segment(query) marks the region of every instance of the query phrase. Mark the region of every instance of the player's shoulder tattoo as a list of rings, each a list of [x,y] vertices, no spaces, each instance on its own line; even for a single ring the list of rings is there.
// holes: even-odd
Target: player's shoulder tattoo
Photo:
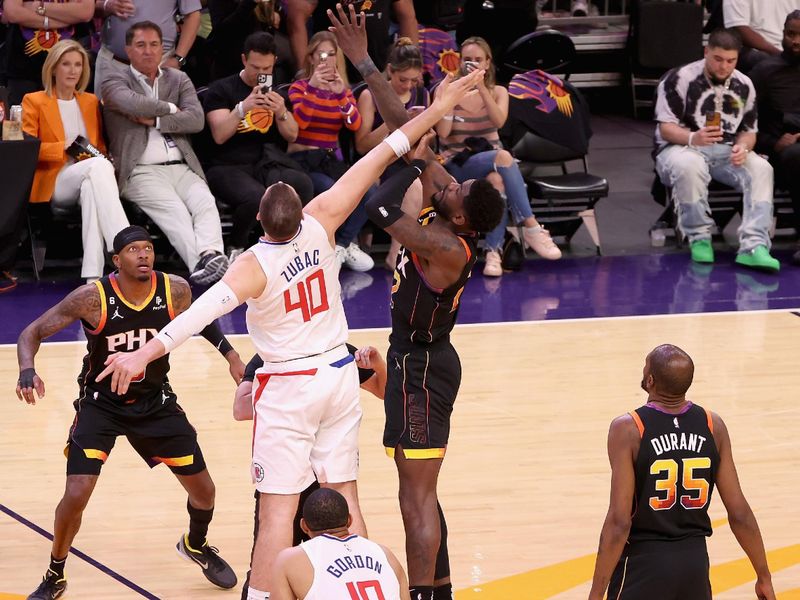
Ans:
[[[77,319],[83,319],[90,323],[99,320],[102,309],[102,300],[98,284],[94,283],[88,283],[75,289],[62,300],[63,309],[62,313],[72,316]]]
[[[173,306],[177,314],[184,311],[191,305],[192,295],[191,289],[187,281],[183,278],[179,276],[171,274],[166,274],[169,280]]]

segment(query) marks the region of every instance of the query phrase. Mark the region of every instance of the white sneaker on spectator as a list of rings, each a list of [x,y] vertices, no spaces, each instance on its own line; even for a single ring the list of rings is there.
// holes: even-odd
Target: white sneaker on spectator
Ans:
[[[200,285],[209,285],[221,279],[229,265],[228,258],[223,254],[219,252],[208,252],[203,254],[189,277],[191,282]]]
[[[589,12],[589,2],[586,0],[573,0],[571,6],[571,12],[572,16],[579,17],[583,17],[588,16]]]
[[[243,248],[233,247],[229,249],[228,258],[229,263],[233,263],[238,256],[242,254],[246,250]]]
[[[487,250],[485,257],[485,265],[483,271],[483,275],[489,277],[499,277],[503,274],[501,257],[499,252],[495,250]]]
[[[351,242],[347,247],[336,245],[336,254],[341,264],[354,271],[362,272],[371,270],[374,266],[374,261],[370,256],[361,250],[355,242]]]
[[[540,257],[550,260],[557,260],[561,258],[562,254],[559,248],[553,241],[548,231],[540,225],[533,227],[523,227],[523,235],[526,245],[534,250]]]

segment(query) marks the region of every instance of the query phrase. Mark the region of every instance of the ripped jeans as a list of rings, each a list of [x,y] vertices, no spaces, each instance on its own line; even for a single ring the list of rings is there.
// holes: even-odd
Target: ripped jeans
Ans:
[[[656,170],[664,185],[671,187],[680,229],[690,242],[710,239],[713,223],[708,202],[708,186],[712,178],[743,193],[743,206],[742,223],[738,230],[739,252],[749,252],[761,245],[769,249],[771,245],[769,233],[773,220],[773,195],[774,179],[772,166],[762,157],[752,152],[748,153],[744,165],[736,167],[730,163],[731,145],[717,143],[709,146],[694,148],[681,145],[669,145],[656,156]]]

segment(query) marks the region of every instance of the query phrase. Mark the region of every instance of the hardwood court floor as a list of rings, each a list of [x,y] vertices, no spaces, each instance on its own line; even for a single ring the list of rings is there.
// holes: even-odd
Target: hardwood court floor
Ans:
[[[696,362],[696,375],[690,398],[722,414],[730,429],[741,482],[761,525],[780,599],[800,598],[800,479],[797,341],[800,336],[800,318],[784,311],[525,323],[459,327],[453,337],[465,371],[455,411],[451,441],[440,481],[440,498],[449,520],[451,561],[458,600],[483,599],[586,598],[601,524],[608,504],[609,473],[605,445],[609,420],[644,402],[639,385],[644,357],[657,343],[672,342],[686,349]],[[75,547],[151,594],[139,594],[74,555],[68,561],[69,597],[89,600],[146,597],[176,599],[224,597],[208,586],[197,568],[178,559],[173,546],[186,526],[185,494],[163,466],[150,472],[122,439],[106,465],[86,514]],[[36,365],[47,386],[47,397],[34,408],[18,403],[11,390],[17,374],[14,347],[0,347],[0,375],[7,391],[0,431],[0,505],[51,532],[54,507],[64,487],[63,445],[72,416],[81,344],[44,344]],[[233,422],[229,412],[234,388],[221,359],[199,338],[173,353],[171,380],[196,429],[219,494],[209,538],[242,577],[246,571],[251,544],[253,500],[248,468],[250,424]],[[371,536],[391,546],[403,558],[403,532],[396,496],[396,473],[381,447],[382,403],[363,394],[364,420],[361,432],[361,499]],[[47,566],[49,541],[5,512],[0,514],[0,598],[19,598],[30,592]],[[725,522],[724,508],[716,496],[711,507],[716,531],[709,543],[716,599],[727,600],[752,598],[753,573]],[[351,342],[386,348],[386,330],[353,332]],[[244,358],[253,349],[248,339],[241,335],[233,340]],[[238,598],[238,590],[223,595]]]

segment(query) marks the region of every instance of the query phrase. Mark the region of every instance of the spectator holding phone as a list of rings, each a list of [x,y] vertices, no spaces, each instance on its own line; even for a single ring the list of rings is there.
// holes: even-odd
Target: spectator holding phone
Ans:
[[[386,75],[391,87],[412,117],[430,105],[430,95],[422,83],[423,61],[419,47],[409,38],[402,37],[397,40],[389,54],[386,70]],[[362,118],[362,126],[355,134],[356,151],[363,155],[380,143],[390,133],[377,108],[371,92],[367,88],[358,97],[358,108]],[[406,213],[414,216],[418,215],[422,207],[422,183],[416,180],[409,188],[403,199],[402,208]],[[385,262],[388,269],[394,270],[396,259],[401,244],[393,239]],[[393,175],[397,169],[405,165],[404,161],[398,160],[386,170],[381,178],[382,182]]]
[[[267,187],[279,181],[287,183],[295,189],[304,204],[313,197],[313,186],[308,176],[297,163],[289,158],[284,151],[285,144],[297,138],[298,126],[281,95],[274,90],[276,84],[273,75],[276,58],[276,49],[273,36],[266,32],[255,32],[245,39],[241,61],[243,69],[238,73],[213,82],[206,93],[203,102],[207,120],[215,145],[210,154],[210,164],[206,171],[208,182],[217,199],[234,208],[233,223],[229,238],[229,260],[233,260],[248,246],[253,232],[261,230],[256,218],[261,199]]]
[[[655,115],[657,122],[655,160],[657,173],[665,186],[672,188],[672,197],[677,209],[679,229],[689,239],[692,260],[697,263],[714,263],[714,253],[710,238],[713,225],[708,202],[708,184],[712,178],[743,193],[742,223],[739,229],[739,250],[735,262],[743,266],[776,272],[780,269],[780,263],[770,255],[770,231],[773,220],[773,168],[765,159],[751,151],[756,143],[757,117],[755,90],[751,80],[735,68],[742,45],[739,35],[734,30],[720,29],[710,35],[703,59],[675,69],[662,79],[657,89]]]
[[[348,165],[343,161],[339,147],[338,136],[343,126],[355,133],[362,125],[362,118],[347,80],[343,54],[339,51],[335,36],[327,31],[319,31],[309,41],[303,67],[303,77],[291,85],[289,95],[299,130],[296,140],[289,145],[290,156],[299,163],[310,176],[313,183],[315,196],[327,191],[348,170]],[[369,191],[355,210],[336,233],[336,251],[341,263],[354,271],[369,271],[374,265],[372,258],[360,249],[355,241],[359,232],[368,220],[364,206],[369,195]]]
[[[478,94],[464,99],[436,127],[446,168],[458,182],[474,179],[486,178],[504,195],[515,222],[523,227],[524,243],[545,259],[554,260],[561,258],[561,252],[546,230],[536,220],[532,212],[523,178],[512,155],[502,148],[498,132],[507,119],[509,102],[507,89],[495,83],[495,70],[489,45],[481,37],[470,37],[461,44],[461,76],[482,68],[487,73],[477,86]],[[486,261],[483,273],[488,276],[498,277],[502,275],[500,251],[503,245],[508,216],[505,212],[501,223],[486,236]]]

